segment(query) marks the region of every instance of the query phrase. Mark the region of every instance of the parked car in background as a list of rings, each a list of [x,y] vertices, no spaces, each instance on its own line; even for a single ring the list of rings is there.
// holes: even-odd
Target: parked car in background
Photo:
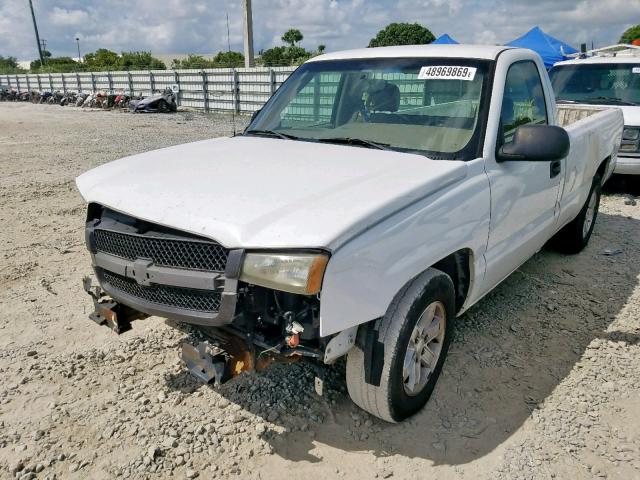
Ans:
[[[130,111],[136,113],[162,113],[177,112],[177,102],[176,95],[169,87],[162,92],[152,95],[143,99],[131,100],[129,102]]]
[[[0,85],[0,101],[9,101],[14,100],[15,93],[14,95],[14,93],[10,87],[6,85]]]
[[[347,391],[358,406],[386,421],[399,422],[421,409],[431,395],[450,345],[455,320],[552,239],[559,250],[576,254],[587,245],[597,218],[601,186],[614,169],[624,121],[620,110],[568,105],[558,107],[541,57],[529,50],[495,46],[438,45],[372,48],[321,55],[306,62],[292,74],[254,118],[242,135],[187,144],[144,153],[97,167],[77,178],[77,187],[88,205],[85,235],[99,287],[85,280],[85,288],[94,298],[93,321],[109,324],[118,332],[129,319],[145,315],[158,315],[194,325],[210,338],[213,345],[183,346],[182,356],[193,373],[206,380],[223,381],[245,369],[259,369],[275,358],[304,358],[329,364],[346,355]]]
[[[603,105],[618,107],[623,111],[625,125],[615,173],[624,174],[640,175],[640,48],[624,44],[588,52],[586,56],[556,63],[549,73],[558,103],[563,104]]]

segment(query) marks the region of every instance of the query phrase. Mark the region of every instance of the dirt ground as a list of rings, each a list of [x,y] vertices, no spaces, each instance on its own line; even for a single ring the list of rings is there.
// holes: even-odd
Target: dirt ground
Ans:
[[[313,394],[313,371],[306,365],[277,366],[261,374],[245,374],[219,388],[202,385],[193,380],[177,359],[178,346],[193,335],[155,317],[135,323],[132,330],[120,336],[87,320],[92,303],[81,287],[82,277],[92,272],[83,241],[84,205],[74,186],[74,177],[93,167],[129,154],[230,133],[231,118],[182,112],[172,116],[149,116],[5,102],[0,105],[0,478],[44,479],[177,478],[296,478],[581,479],[585,478],[640,479],[640,206],[624,187],[616,186],[604,196],[591,245],[581,254],[567,257],[544,249],[460,319],[443,374],[427,407],[412,419],[399,425],[388,425],[358,410],[349,400],[341,377],[343,365],[332,367],[327,397]]]

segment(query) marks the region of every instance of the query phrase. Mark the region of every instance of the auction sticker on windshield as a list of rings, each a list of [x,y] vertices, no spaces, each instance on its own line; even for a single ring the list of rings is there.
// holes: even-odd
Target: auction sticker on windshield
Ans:
[[[462,80],[471,81],[475,78],[476,71],[476,67],[456,66],[423,66],[418,75],[418,79],[423,80],[431,79],[444,80]]]

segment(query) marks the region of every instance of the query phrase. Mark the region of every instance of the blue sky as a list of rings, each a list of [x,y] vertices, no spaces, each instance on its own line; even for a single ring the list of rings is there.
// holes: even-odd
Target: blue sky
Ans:
[[[291,27],[299,28],[304,34],[303,46],[312,50],[324,43],[329,51],[365,46],[378,30],[393,21],[418,22],[430,28],[436,36],[446,32],[464,43],[503,43],[516,37],[535,25],[577,47],[582,42],[594,43],[599,46],[615,43],[623,30],[633,23],[640,23],[640,0],[253,0],[256,50],[280,44],[282,32]],[[149,50],[155,53],[210,53],[227,49],[225,13],[229,14],[232,49],[242,50],[242,17],[241,0],[33,0],[41,35],[54,55],[77,56],[74,38],[79,37],[83,54],[103,46],[116,51],[129,50]],[[23,60],[36,58],[37,53],[27,1],[0,0],[0,55],[11,55]]]

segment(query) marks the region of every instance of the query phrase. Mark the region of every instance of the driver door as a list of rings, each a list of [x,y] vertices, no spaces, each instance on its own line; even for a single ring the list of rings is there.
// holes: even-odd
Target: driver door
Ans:
[[[558,212],[558,197],[563,167],[562,162],[508,161],[500,162],[494,157],[487,162],[487,170],[491,191],[491,211],[490,230],[486,255],[487,269],[487,285],[495,285],[516,269],[544,245],[553,229]],[[529,124],[548,124],[548,110],[538,66],[532,60],[513,62],[507,73],[504,91],[497,148],[511,141],[518,126]]]

